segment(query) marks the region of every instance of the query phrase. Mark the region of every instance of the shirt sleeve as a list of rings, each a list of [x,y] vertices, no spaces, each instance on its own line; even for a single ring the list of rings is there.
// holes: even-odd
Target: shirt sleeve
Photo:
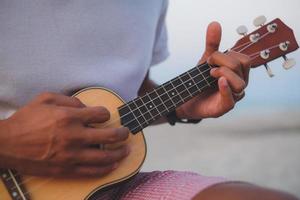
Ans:
[[[157,25],[155,39],[153,47],[152,57],[150,66],[156,65],[167,59],[167,58],[169,55],[168,44],[168,40],[166,24],[166,17],[168,6],[168,0],[163,0],[163,3],[160,16]]]

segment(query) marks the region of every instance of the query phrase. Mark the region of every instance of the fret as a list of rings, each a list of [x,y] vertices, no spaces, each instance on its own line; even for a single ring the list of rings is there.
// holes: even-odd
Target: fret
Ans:
[[[180,98],[177,100],[175,99],[175,101],[179,103],[178,105],[181,103],[185,102],[184,101],[180,94],[180,93],[182,90],[183,89],[179,87],[182,85],[179,85],[175,86],[172,82],[171,80],[170,82],[175,90],[177,94],[177,96]],[[176,98],[178,97],[174,97]],[[184,86],[183,87],[184,89]]]
[[[149,93],[146,93],[146,97],[147,95],[150,100],[150,102],[151,104],[146,105],[151,109],[155,109],[157,113],[157,114],[154,115],[157,116],[158,113],[160,117],[161,114],[157,107],[159,104],[155,104],[154,100],[156,100],[151,98]],[[159,101],[159,100],[157,97],[158,101]]]
[[[182,86],[185,88],[181,90],[184,91],[180,94],[182,95],[184,100],[186,99],[184,98],[193,97],[193,95],[189,92],[188,88],[193,85],[192,81],[188,81],[186,85],[182,80],[180,75],[178,78],[179,79],[181,83],[181,87]]]
[[[163,90],[165,90],[166,98],[165,106],[166,105],[168,106],[168,110],[173,110],[176,106],[176,105],[173,101],[171,97],[170,95],[169,97],[168,91],[163,87],[166,85],[162,85]],[[169,87],[169,85],[167,82],[166,86]],[[164,96],[163,94],[162,98]]]
[[[153,120],[154,121],[155,120],[154,117],[155,116],[157,115],[152,114],[150,110],[152,108],[153,108],[153,105],[151,104],[152,107],[150,109],[149,108],[143,100],[143,98],[139,98],[138,100],[140,100],[143,104],[143,106],[142,106],[144,110],[144,113],[148,112],[151,117],[152,118],[148,120],[149,122]]]
[[[131,128],[134,127],[132,126],[136,127],[138,123],[139,128],[140,127],[142,127],[142,126],[138,120],[136,114],[135,116],[134,111],[138,110],[139,111],[138,105],[137,107],[133,101],[130,105],[129,103],[129,107],[130,111],[127,115],[127,116],[131,116],[130,123],[128,124],[132,124],[128,126]]]
[[[200,72],[201,72],[201,76],[203,76],[205,81],[206,82],[200,81],[198,85],[202,85],[200,86],[204,89],[211,86],[215,86],[214,81],[218,80],[210,75],[211,66],[207,64],[204,65],[200,66],[202,67],[197,67]],[[196,79],[198,79],[197,77]]]
[[[194,85],[188,89],[191,94],[193,94],[194,97],[195,92],[199,91],[198,90],[197,86],[195,85]]]
[[[179,105],[183,102],[184,102],[181,97],[178,91],[174,85],[173,86],[172,81],[171,81],[167,82],[167,83],[163,85],[167,95],[171,100],[176,108],[177,105]]]
[[[198,75],[200,70],[199,71],[197,67],[196,67],[192,69],[187,72],[188,75],[192,77],[194,77]]]
[[[176,107],[182,103],[184,102],[180,96],[180,95],[176,90],[175,88],[173,91],[172,89],[169,93],[170,98],[171,96],[172,101]]]
[[[136,109],[140,111],[141,115],[142,114],[148,111],[145,105],[141,99],[139,98],[136,99],[132,101],[137,107]]]
[[[144,128],[143,127],[138,119],[135,115],[134,112],[138,112],[136,110],[138,109],[134,102],[131,101],[129,102],[123,106],[119,108],[119,112],[121,120],[121,124],[126,127],[131,131],[132,131],[138,128],[140,129]]]
[[[141,128],[144,123],[146,123],[147,125],[148,122],[146,118],[145,118],[143,114],[140,110],[138,105],[136,105],[136,103],[134,100],[132,101],[133,103],[136,107],[135,111],[133,112],[135,115],[138,121],[141,126]]]
[[[149,122],[152,120],[152,116],[147,112],[143,114],[145,115],[144,116],[148,123]]]
[[[201,80],[196,82],[195,80],[197,88],[199,88],[200,91],[204,90],[205,88],[209,86],[207,82],[208,81],[202,78],[201,79]],[[202,75],[199,74],[199,76],[203,77],[202,76]]]
[[[210,85],[210,84],[206,78],[203,74],[203,73],[200,69],[200,67],[196,67],[196,68],[202,76],[206,82],[209,87]]]
[[[192,76],[188,71],[187,73],[190,77],[192,81],[197,88],[197,89],[200,93],[202,91],[202,87],[197,85],[197,84],[196,80],[195,82]],[[195,76],[196,76],[199,74],[197,73]],[[201,81],[200,80],[200,82],[201,82]]]
[[[13,200],[30,200],[30,198],[28,193],[25,193],[25,188],[18,183],[22,180],[21,179],[19,176],[17,176],[15,172],[11,170],[8,170],[0,169],[0,172],[1,178],[6,188],[12,199]]]
[[[183,97],[185,101],[186,101],[194,96],[189,92],[188,88],[187,90],[183,91],[181,94]]]
[[[182,80],[181,82],[180,76],[179,76],[175,78],[170,81],[174,87],[180,87],[178,86],[182,85]]]
[[[134,114],[130,111],[132,110],[130,108],[129,111],[126,113],[120,116],[122,121],[128,122],[134,120],[135,118]],[[129,107],[127,104],[128,108],[129,108]]]
[[[119,112],[120,116],[127,114],[129,111],[130,113],[130,109],[128,108],[128,104],[125,104],[119,108]]]
[[[169,112],[168,108],[165,104],[163,100],[162,100],[160,96],[157,92],[155,88],[154,91],[157,96],[158,97],[153,100],[157,106],[158,110],[160,110],[160,113],[162,113],[166,111]]]
[[[197,67],[199,71],[201,71],[206,80],[210,83],[216,80],[215,79],[215,78],[210,75],[211,66],[209,64],[205,64],[205,65],[200,66],[202,67]]]

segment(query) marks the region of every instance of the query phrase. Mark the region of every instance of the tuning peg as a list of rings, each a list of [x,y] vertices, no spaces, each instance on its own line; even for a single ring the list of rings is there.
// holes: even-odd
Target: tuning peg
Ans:
[[[236,30],[239,35],[246,36],[248,31],[247,27],[243,25],[239,26]]]
[[[253,22],[254,26],[258,27],[263,26],[266,22],[267,20],[265,16],[264,15],[260,15],[262,16],[257,16],[259,17],[255,18]]]
[[[264,64],[265,67],[268,75],[269,75],[270,78],[274,77],[274,75],[271,69],[268,65],[269,64]]]
[[[295,59],[289,58],[288,58],[284,55],[283,57],[284,61],[283,65],[282,65],[284,69],[288,70],[289,69],[295,66],[296,64],[296,63]]]

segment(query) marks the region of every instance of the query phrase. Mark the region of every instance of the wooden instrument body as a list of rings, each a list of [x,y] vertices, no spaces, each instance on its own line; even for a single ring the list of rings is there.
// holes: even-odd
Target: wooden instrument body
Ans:
[[[138,173],[143,163],[146,156],[146,144],[144,136],[142,132],[135,135],[131,134],[125,143],[126,143],[130,146],[131,152],[128,157],[121,161],[119,167],[105,176],[85,179],[69,179],[45,177],[36,177],[22,176],[22,180],[25,181],[24,185],[27,192],[29,192],[30,200],[64,200],[68,199],[77,200],[87,200],[96,192],[106,187],[127,179]],[[104,106],[111,112],[111,119],[105,123],[92,125],[98,128],[105,127],[121,127],[120,120],[117,108],[125,103],[116,93],[115,93],[107,89],[99,87],[90,87],[82,90],[73,95],[82,101],[86,106]],[[13,200],[10,196],[4,184],[0,180],[0,200]],[[105,145],[105,148],[116,148],[117,145]]]

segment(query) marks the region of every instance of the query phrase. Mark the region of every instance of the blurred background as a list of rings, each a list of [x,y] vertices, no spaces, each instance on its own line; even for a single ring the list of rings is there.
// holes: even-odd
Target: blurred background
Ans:
[[[246,91],[246,97],[237,105],[233,111],[218,119],[207,119],[197,125],[177,125],[173,127],[166,125],[151,127],[144,130],[148,145],[148,156],[142,171],[163,170],[172,169],[176,170],[193,171],[210,176],[222,176],[230,179],[253,182],[260,185],[288,191],[300,196],[300,50],[288,56],[296,59],[298,65],[288,71],[282,68],[283,59],[279,59],[270,63],[275,76],[271,80],[263,67],[251,70],[249,86]],[[254,0],[250,1],[240,0],[228,0],[224,1],[214,0],[205,1],[195,0],[171,0],[167,16],[170,56],[168,60],[152,68],[151,77],[158,82],[162,83],[191,68],[196,64],[204,50],[206,26],[212,21],[219,21],[223,27],[223,38],[220,50],[223,51],[231,47],[240,37],[235,30],[240,25],[246,25],[250,31],[255,30],[252,24],[253,18],[263,14],[270,20],[279,17],[288,25],[293,28],[299,44],[300,34],[299,14],[300,0]]]

